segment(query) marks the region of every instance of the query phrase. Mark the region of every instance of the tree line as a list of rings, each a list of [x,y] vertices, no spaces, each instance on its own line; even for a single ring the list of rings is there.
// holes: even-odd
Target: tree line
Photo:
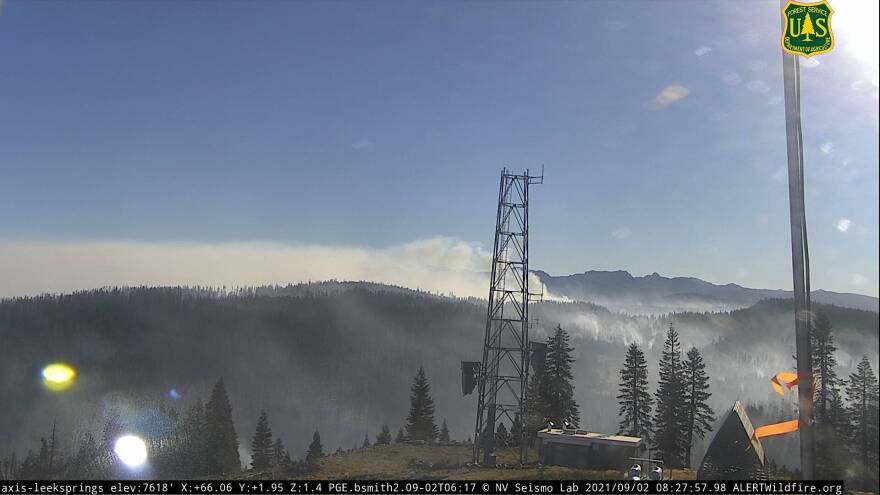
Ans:
[[[166,408],[163,402],[158,403],[159,412],[151,423],[166,423],[147,431],[130,431],[118,415],[112,415],[105,421],[99,439],[90,430],[76,440],[73,449],[67,454],[60,448],[54,424],[49,438],[42,438],[37,452],[32,449],[20,460],[14,453],[0,460],[0,480],[24,479],[103,479],[124,478],[128,475],[113,451],[116,439],[123,433],[137,433],[147,445],[151,477],[165,479],[189,479],[240,472],[243,467],[239,452],[239,440],[233,420],[232,407],[224,383],[221,379],[214,385],[208,403],[198,400],[181,414],[173,408]],[[276,468],[289,473],[306,473],[316,470],[325,454],[319,431],[315,431],[311,442],[302,459],[293,460],[282,439],[273,435],[267,412],[262,409],[250,444],[251,450],[250,468],[258,470]],[[411,389],[410,408],[405,427],[398,430],[393,442],[450,443],[450,434],[445,417],[438,428],[434,418],[434,403],[425,371],[421,366],[414,377]],[[384,424],[375,439],[375,446],[393,443],[389,425]],[[366,447],[373,445],[367,436],[361,446]]]
[[[839,367],[832,323],[825,313],[818,312],[812,327],[811,340],[813,374],[816,381],[814,393],[815,445],[816,477],[822,479],[845,479],[865,490],[878,490],[878,414],[878,379],[867,356],[863,355],[854,372],[847,379],[837,375]]]
[[[645,438],[665,463],[673,467],[689,466],[695,438],[702,438],[711,431],[715,416],[707,401],[711,396],[705,365],[698,349],[692,347],[683,359],[678,332],[670,324],[659,364],[659,378],[656,391],[652,396],[649,391],[648,368],[644,353],[637,343],[633,343],[628,347],[623,367],[620,371],[619,394],[620,433]],[[838,376],[837,352],[831,321],[824,312],[819,311],[812,326],[811,341],[813,375],[816,382],[814,400],[816,477],[820,479],[846,479],[865,489],[878,489],[878,380],[867,356],[863,355],[854,372],[845,379]]]
[[[670,323],[659,364],[659,377],[656,391],[652,396],[649,391],[648,368],[644,353],[637,343],[630,344],[621,370],[618,395],[620,420],[618,433],[641,437],[649,444],[666,466],[674,467],[690,466],[695,441],[710,432],[715,419],[714,412],[707,402],[711,395],[705,364],[698,349],[692,346],[683,358],[679,334]]]
[[[0,462],[0,475],[4,479],[92,479],[123,478],[128,475],[113,452],[115,440],[123,433],[137,433],[144,441],[150,454],[150,468],[153,474],[166,478],[188,478],[220,474],[240,467],[238,440],[232,420],[232,410],[224,383],[220,379],[212,389],[210,399],[206,404],[199,400],[180,414],[173,408],[166,408],[162,402],[155,406],[157,413],[150,416],[143,431],[129,431],[122,417],[115,411],[105,420],[98,438],[89,430],[76,439],[73,447],[67,454],[59,448],[54,427],[48,441],[43,437],[38,453],[31,450],[19,461],[14,453]],[[153,410],[151,405],[144,410]]]
[[[113,451],[115,441],[122,433],[136,433],[145,441],[149,454],[150,476],[155,478],[180,479],[222,475],[241,471],[243,467],[239,452],[240,443],[233,420],[232,407],[224,382],[220,379],[213,388],[208,402],[197,401],[181,413],[160,401],[152,406],[158,407],[160,420],[152,423],[168,423],[151,431],[131,431],[119,415],[113,415],[105,421],[99,439],[90,430],[76,440],[71,452],[66,454],[59,448],[54,427],[48,439],[43,438],[38,451],[29,450],[23,459],[18,459],[14,453],[0,461],[0,479],[104,479],[123,478],[128,475]],[[573,397],[571,365],[573,361],[568,334],[558,326],[555,334],[548,338],[547,362],[543,373],[534,374],[530,383],[528,401],[535,414],[542,417],[543,421],[578,422],[578,407]],[[405,425],[399,429],[393,439],[389,426],[384,424],[373,442],[366,435],[361,447],[394,443],[447,444],[451,442],[450,433],[445,417],[438,427],[435,417],[435,406],[426,372],[421,366],[412,380],[409,409]],[[248,464],[254,470],[281,469],[288,473],[297,472],[305,473],[315,470],[325,455],[319,431],[314,432],[312,440],[303,458],[294,461],[281,438],[273,435],[268,413],[261,409],[250,445],[251,457]],[[518,437],[513,434],[524,427],[518,416],[509,429],[503,422],[498,422],[497,439],[514,443]]]

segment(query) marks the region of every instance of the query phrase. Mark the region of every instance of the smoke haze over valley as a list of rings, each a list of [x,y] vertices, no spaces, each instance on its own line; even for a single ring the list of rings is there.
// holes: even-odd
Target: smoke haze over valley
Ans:
[[[802,473],[771,469],[782,478],[841,477],[877,491],[878,445],[855,440],[877,437],[877,365],[880,358],[880,122],[876,0],[834,0],[834,38],[828,12],[802,10],[799,36],[777,3],[633,0],[470,2],[372,0],[221,2],[39,2],[0,0],[0,485],[24,479],[235,478],[435,478],[446,476],[621,477],[634,455],[661,459],[675,480],[693,476],[716,426],[739,400],[758,425],[796,419],[799,430],[761,440],[770,459]],[[752,442],[743,442],[749,461],[707,462],[716,474],[758,466]],[[782,49],[793,36],[834,51],[795,55]],[[778,395],[769,380],[796,369],[799,389]],[[501,442],[519,443],[515,458],[495,455]],[[730,437],[719,435],[720,451],[743,435],[736,420]],[[640,438],[611,438],[576,432],[580,429]],[[394,470],[379,456],[396,448]],[[461,394],[472,378],[476,393]],[[813,449],[828,458],[809,461]]]
[[[411,376],[421,364],[427,370],[437,405],[437,418],[447,418],[453,437],[461,441],[473,435],[474,396],[460,396],[459,361],[479,359],[485,314],[485,301],[453,298],[376,284],[331,282],[279,287],[265,287],[221,293],[205,289],[137,288],[7,300],[0,304],[0,403],[18,405],[0,417],[0,443],[7,451],[33,445],[57,417],[64,441],[71,445],[84,428],[96,428],[94,419],[119,414],[134,427],[140,427],[146,410],[155,415],[205,397],[211,384],[222,376],[229,389],[239,436],[247,439],[261,408],[266,409],[291,452],[302,452],[317,426],[327,446],[349,448],[387,422],[395,432],[405,420]],[[660,316],[628,316],[591,303],[549,301],[533,305],[532,316],[539,321],[531,340],[541,340],[559,323],[571,333],[576,351],[575,382],[583,427],[598,431],[617,431],[616,385],[626,345],[635,341],[645,348],[652,380],[656,380],[656,363],[666,327],[672,322],[680,331],[684,347],[698,346],[707,360],[716,411],[724,411],[735,400],[788,404],[782,410],[791,410],[789,399],[776,399],[767,380],[778,371],[792,368],[793,333],[790,302],[767,299],[745,309],[718,313],[673,313]],[[842,368],[847,374],[865,351],[877,363],[878,315],[874,312],[817,304],[834,322]],[[81,370],[76,388],[62,397],[42,390],[37,384],[40,367],[61,358]],[[172,388],[181,398],[169,397]]]
[[[189,285],[193,286],[234,287],[330,280],[357,280],[388,284],[465,297],[486,298],[491,254],[479,243],[444,237],[436,237],[383,248],[285,244],[276,242],[204,243],[84,242],[55,243],[37,242],[0,242],[0,282],[0,297],[63,293],[100,287]],[[665,277],[656,273],[636,278],[626,271],[588,271],[580,274],[554,276],[540,270],[534,270],[531,283],[536,287],[543,285],[546,299],[592,302],[630,314],[660,314],[673,311],[725,311],[749,306],[762,299],[791,297],[791,291],[746,288],[736,284],[717,285],[692,277]],[[878,297],[818,290],[812,295],[815,301],[877,312]]]

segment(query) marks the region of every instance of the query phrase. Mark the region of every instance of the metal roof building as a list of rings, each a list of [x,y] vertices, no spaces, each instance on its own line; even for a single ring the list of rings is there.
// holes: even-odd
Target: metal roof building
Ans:
[[[573,429],[556,429],[548,428],[537,432],[538,441],[539,463],[550,465],[558,465],[583,469],[625,469],[630,463],[629,458],[639,456],[646,449],[642,438],[620,435],[606,434]]]

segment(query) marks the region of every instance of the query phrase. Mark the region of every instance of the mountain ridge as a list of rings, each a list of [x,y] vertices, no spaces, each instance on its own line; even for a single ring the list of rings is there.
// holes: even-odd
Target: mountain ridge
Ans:
[[[551,295],[564,299],[593,302],[626,312],[636,314],[686,310],[707,311],[726,311],[752,305],[763,299],[782,299],[792,297],[792,291],[781,289],[763,289],[744,287],[734,283],[716,284],[694,277],[665,277],[656,272],[642,276],[634,276],[625,270],[602,271],[592,270],[574,274],[555,276],[541,270],[532,270],[533,274],[542,282]],[[880,299],[862,294],[843,293],[819,289],[812,291],[812,301],[875,312],[880,312]]]

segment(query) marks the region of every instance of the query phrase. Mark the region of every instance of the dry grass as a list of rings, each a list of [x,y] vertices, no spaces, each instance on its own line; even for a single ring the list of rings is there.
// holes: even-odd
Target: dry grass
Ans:
[[[327,456],[321,460],[319,469],[311,474],[295,476],[281,472],[249,473],[255,478],[340,479],[453,479],[458,480],[499,479],[623,479],[623,471],[607,470],[599,471],[574,469],[557,466],[538,466],[535,462],[537,452],[529,451],[529,463],[524,467],[517,466],[518,451],[499,451],[498,458],[499,467],[487,468],[471,466],[472,447],[467,445],[424,445],[392,444],[371,447]],[[693,470],[675,470],[672,474],[675,479],[694,479]]]

